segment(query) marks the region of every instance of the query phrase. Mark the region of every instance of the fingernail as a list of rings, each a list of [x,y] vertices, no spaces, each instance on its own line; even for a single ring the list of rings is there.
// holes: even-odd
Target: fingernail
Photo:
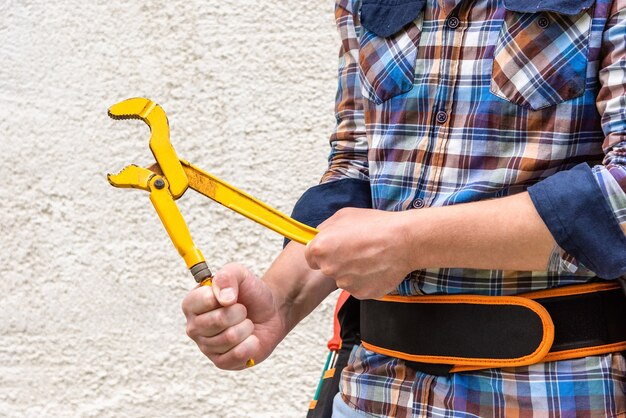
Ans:
[[[229,302],[233,300],[235,296],[235,294],[232,288],[225,288],[220,291],[220,299],[224,302]]]

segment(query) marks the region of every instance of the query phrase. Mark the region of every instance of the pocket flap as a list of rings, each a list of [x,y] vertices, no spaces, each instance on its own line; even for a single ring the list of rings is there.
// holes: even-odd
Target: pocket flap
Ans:
[[[504,0],[504,5],[507,10],[523,13],[554,12],[566,15],[576,15],[589,8],[592,6],[595,0]]]
[[[363,0],[361,8],[361,25],[378,36],[383,37],[387,37],[397,32],[409,23],[416,19],[424,8],[426,0]]]

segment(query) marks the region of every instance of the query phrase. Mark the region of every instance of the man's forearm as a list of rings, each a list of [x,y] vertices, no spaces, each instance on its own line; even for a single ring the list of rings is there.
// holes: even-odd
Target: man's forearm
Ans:
[[[411,259],[415,261],[414,269],[449,267],[513,270],[546,270],[549,257],[555,245],[555,241],[535,209],[527,192],[512,196],[490,200],[407,212],[407,243],[412,254]]]
[[[290,242],[274,262],[263,277],[263,281],[272,289],[277,306],[285,321],[286,332],[288,332],[314,309],[333,291],[337,288],[333,280],[325,276],[318,270],[314,270],[309,267],[304,257],[304,246],[294,242]]]

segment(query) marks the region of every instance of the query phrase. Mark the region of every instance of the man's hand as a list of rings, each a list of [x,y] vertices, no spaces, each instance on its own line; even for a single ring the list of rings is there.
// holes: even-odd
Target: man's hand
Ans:
[[[358,298],[375,298],[383,296],[395,288],[409,272],[420,269],[441,268],[457,268],[524,271],[544,271],[548,266],[548,259],[556,243],[550,232],[537,212],[527,192],[523,192],[512,196],[454,205],[396,212],[390,212],[368,209],[342,209],[319,226],[320,233],[307,245],[305,256],[309,266],[334,279],[338,287],[345,289]]]
[[[325,275],[333,278],[339,287],[348,291],[354,296],[360,299],[381,297],[393,290],[411,270],[410,247],[407,242],[406,214],[401,212],[388,212],[379,210],[347,208],[339,211],[319,226],[319,233],[307,246],[305,253],[306,260],[311,268],[318,269]]]
[[[248,360],[252,359],[257,363],[265,360],[286,334],[287,330],[284,321],[280,316],[272,292],[269,287],[241,265],[231,264],[226,266],[215,275],[212,286],[198,286],[187,295],[182,304],[182,308],[187,320],[187,335],[195,341],[202,352],[220,369],[235,370],[244,369]]]

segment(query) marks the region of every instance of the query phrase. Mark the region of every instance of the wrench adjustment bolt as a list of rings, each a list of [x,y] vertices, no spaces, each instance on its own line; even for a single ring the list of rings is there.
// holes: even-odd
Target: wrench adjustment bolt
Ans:
[[[159,178],[160,179],[155,180],[154,185],[158,190],[163,189],[163,188],[165,185],[165,183],[163,179]]]

